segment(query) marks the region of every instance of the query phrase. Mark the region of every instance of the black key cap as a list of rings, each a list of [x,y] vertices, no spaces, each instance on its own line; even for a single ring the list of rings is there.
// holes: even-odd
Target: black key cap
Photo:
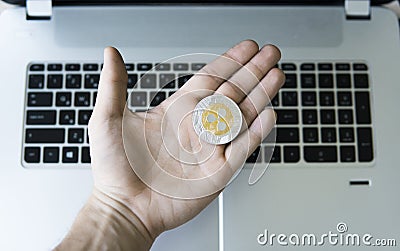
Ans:
[[[175,74],[169,73],[167,74],[160,74],[159,77],[160,88],[166,88],[168,89],[175,88]]]
[[[372,136],[372,132],[371,128],[357,128],[357,134],[358,154],[358,160],[361,162],[368,162],[373,160],[373,153]]]
[[[295,71],[297,68],[295,64],[291,63],[282,63],[281,65],[281,69],[285,71]]]
[[[284,146],[284,162],[289,163],[294,163],[298,162],[300,158],[300,154],[299,147],[297,146]]]
[[[351,81],[350,74],[336,74],[336,84],[337,88],[351,88]]]
[[[95,106],[97,98],[97,92],[94,92],[93,95],[93,106]]]
[[[47,69],[49,71],[61,71],[62,69],[62,64],[48,64]]]
[[[78,147],[64,147],[63,149],[63,153],[62,162],[65,163],[77,163],[78,161]]]
[[[160,63],[155,65],[155,70],[158,71],[170,71],[171,67],[172,66],[168,63]]]
[[[348,63],[337,63],[336,66],[336,70],[339,71],[349,71],[350,69],[350,64]]]
[[[366,64],[360,63],[354,63],[353,66],[353,70],[356,71],[364,71],[368,70],[368,66]]]
[[[319,87],[322,88],[333,88],[333,75],[331,74],[319,74],[318,77]]]
[[[82,106],[89,106],[90,104],[90,93],[88,92],[76,92],[75,95],[75,103],[74,101],[75,106],[81,107]]]
[[[47,107],[52,106],[53,93],[45,92],[37,93],[33,92],[29,92],[31,93],[28,93],[28,106],[33,106],[37,107],[40,106]]]
[[[136,74],[128,74],[128,82],[127,86],[128,88],[132,88],[137,87],[138,77],[138,75]]]
[[[44,88],[44,75],[40,74],[31,74],[33,75],[29,75],[29,78],[28,87],[32,89],[40,89]]]
[[[63,75],[59,74],[55,75],[48,75],[47,80],[47,88],[52,89],[58,89],[62,88],[63,80]]]
[[[337,93],[338,105],[341,106],[352,106],[352,96],[351,92],[339,92]]]
[[[141,87],[144,88],[155,88],[157,87],[157,83],[156,74],[152,74],[148,73],[150,74],[142,74],[140,81]]]
[[[82,76],[79,74],[67,74],[66,77],[66,88],[73,89],[77,89],[81,88],[81,82]]]
[[[25,147],[24,154],[24,158],[25,162],[30,163],[39,163],[40,161],[40,147]]]
[[[137,70],[140,71],[148,71],[152,69],[153,65],[150,63],[141,63],[137,64]]]
[[[81,160],[82,163],[91,163],[90,151],[89,147],[82,147]]]
[[[260,158],[262,158],[260,152],[260,146],[258,146],[254,152],[247,158],[246,163],[260,163],[262,159]]]
[[[350,127],[348,128],[340,128],[339,131],[340,142],[348,143],[350,142],[354,142],[354,129]]]
[[[311,71],[315,70],[315,64],[313,63],[303,63],[300,68],[302,69],[300,70],[307,71]]]
[[[170,91],[168,94],[169,97],[173,95],[175,92],[176,91]]]
[[[298,110],[275,110],[277,114],[277,124],[298,124]]]
[[[305,146],[304,149],[304,157],[305,161],[310,162],[337,162],[337,150],[336,146]]]
[[[339,110],[338,112],[338,116],[339,124],[353,124],[353,111],[349,109],[345,109],[347,110]]]
[[[143,107],[147,105],[147,93],[145,92],[132,92],[131,95],[131,105],[134,106],[141,106]]]
[[[318,120],[317,115],[317,110],[303,110],[302,113],[302,120],[303,124],[317,124]]]
[[[88,123],[92,114],[92,110],[81,110],[79,111],[78,120],[78,124],[81,125],[88,125]]]
[[[27,111],[27,115],[26,122],[28,125],[54,125],[56,122],[56,111],[52,110],[30,110],[32,111]]]
[[[369,87],[369,83],[368,76],[367,74],[354,74],[354,84],[355,88],[367,88]]]
[[[75,123],[75,111],[73,110],[62,110],[61,112],[60,110],[59,124],[62,125],[74,125]]]
[[[285,82],[282,88],[297,88],[297,75],[295,74],[285,74],[286,77]]]
[[[99,65],[97,64],[91,63],[93,64],[84,64],[83,66],[83,70],[86,71],[98,71],[99,67]]]
[[[80,69],[80,64],[66,64],[65,66],[65,70],[68,71],[79,71]]]
[[[85,88],[90,89],[97,89],[99,84],[100,76],[99,74],[86,74],[85,77]]]
[[[134,69],[134,64],[130,63],[126,63],[128,64],[125,64],[126,71],[133,71]]]
[[[316,92],[302,92],[302,105],[305,106],[316,106]]]
[[[84,129],[76,128],[70,128],[68,131],[68,143],[83,143],[84,141]]]
[[[336,132],[335,128],[322,128],[321,130],[321,134],[322,142],[327,143],[335,143],[336,141]]]
[[[278,92],[274,98],[273,98],[271,102],[274,107],[275,105],[275,107],[279,106],[279,95]]]
[[[318,70],[321,71],[329,71],[333,70],[333,66],[332,63],[318,63]]]
[[[44,149],[43,158],[43,162],[46,163],[58,163],[59,159],[59,148],[57,147],[45,147]]]
[[[26,143],[64,143],[65,137],[65,130],[63,129],[56,129],[50,128],[48,129],[26,129],[25,142]]]
[[[206,64],[204,63],[192,63],[191,66],[191,70],[194,71],[198,71],[203,68]]]
[[[316,87],[315,74],[301,74],[301,87],[304,88],[314,88]]]
[[[173,66],[174,71],[185,71],[189,70],[189,65],[186,63],[174,63]]]
[[[44,64],[32,64],[29,69],[31,71],[44,71]]]
[[[316,128],[303,128],[303,141],[306,143],[317,143],[318,141],[318,129]]]
[[[264,149],[265,162],[276,163],[280,163],[281,161],[281,155],[280,151],[281,147],[279,146],[271,147],[273,146],[265,146]]]
[[[343,162],[355,162],[355,150],[354,146],[340,146],[340,161]]]
[[[319,95],[319,101],[321,106],[334,106],[334,93],[332,92],[320,92]]]
[[[324,110],[320,110],[320,115],[321,123],[324,124],[335,124],[335,111],[332,109],[328,109]]]
[[[356,118],[357,123],[360,124],[369,124],[372,122],[371,121],[370,100],[368,92],[356,92],[355,95]]]
[[[61,107],[71,106],[71,96],[72,96],[70,92],[60,92],[56,94],[56,106]]]
[[[180,88],[194,75],[192,74],[187,73],[185,74],[179,74],[178,81],[178,87]]]
[[[277,128],[276,144],[277,143],[298,143],[299,141],[299,129],[297,128]]]
[[[297,96],[297,92],[293,91],[295,92],[282,92],[282,106],[297,106],[298,100]]]
[[[153,106],[157,106],[166,99],[166,93],[164,92],[151,92],[150,95],[150,103],[151,101],[150,105]]]

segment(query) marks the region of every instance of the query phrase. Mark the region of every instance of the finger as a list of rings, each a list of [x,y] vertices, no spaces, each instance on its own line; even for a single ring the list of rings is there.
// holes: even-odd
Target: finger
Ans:
[[[279,68],[275,68],[270,71],[239,105],[246,123],[251,124],[253,120],[257,117],[260,112],[262,112],[275,96],[283,85],[285,81],[285,75]]]
[[[265,45],[246,65],[239,70],[227,81],[220,86],[217,90],[217,92],[230,98],[238,103],[242,101],[246,96],[260,81],[267,73],[272,68],[277,64],[281,57],[281,54],[278,48],[272,45]]]
[[[126,100],[127,86],[127,74],[124,62],[118,50],[112,47],[107,47],[104,51],[104,63],[103,68],[101,73],[96,102],[94,109],[93,115],[98,117],[107,118],[115,116],[122,116],[125,105]]]
[[[209,95],[210,91],[214,91],[227,79],[228,79],[238,70],[245,64],[257,53],[259,49],[258,45],[255,41],[251,40],[245,40],[236,45],[223,54],[213,61],[205,66],[186,83],[181,89],[187,91],[207,90],[203,96]],[[203,98],[201,94],[199,98]]]

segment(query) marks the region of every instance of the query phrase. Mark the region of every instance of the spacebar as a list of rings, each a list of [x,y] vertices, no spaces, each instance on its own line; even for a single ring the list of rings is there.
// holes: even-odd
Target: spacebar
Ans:
[[[28,143],[64,143],[65,137],[65,130],[63,129],[54,129],[48,128],[50,129],[26,129],[26,133],[25,142]]]

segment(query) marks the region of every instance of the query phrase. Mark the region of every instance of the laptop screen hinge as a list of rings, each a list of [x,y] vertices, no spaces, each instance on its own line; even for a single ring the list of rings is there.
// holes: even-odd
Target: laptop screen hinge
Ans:
[[[349,19],[365,19],[369,20],[370,18],[370,11],[371,1],[369,0],[345,0],[345,10],[346,18]]]
[[[52,13],[52,0],[26,0],[26,16],[27,20],[47,20],[51,19]]]

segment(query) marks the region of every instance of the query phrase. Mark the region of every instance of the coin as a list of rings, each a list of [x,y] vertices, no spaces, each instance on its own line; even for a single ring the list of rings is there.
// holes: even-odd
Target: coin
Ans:
[[[217,94],[208,96],[200,101],[195,108],[192,119],[195,131],[200,138],[206,142],[212,144],[225,144],[230,142],[237,137],[241,129],[242,123],[242,114],[237,104],[229,98],[222,95]]]

